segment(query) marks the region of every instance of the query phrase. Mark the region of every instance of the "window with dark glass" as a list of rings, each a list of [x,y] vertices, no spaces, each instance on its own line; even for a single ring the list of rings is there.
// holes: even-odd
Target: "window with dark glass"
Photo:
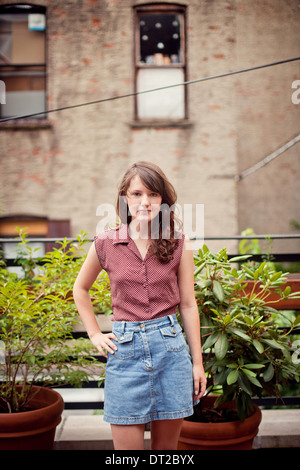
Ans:
[[[46,12],[44,7],[35,6],[23,4],[11,5],[0,6],[0,79],[5,87],[5,104],[0,104],[1,117],[11,117],[41,112],[46,111]],[[45,116],[40,114],[39,119]]]
[[[185,23],[185,7],[169,4],[156,4],[136,7],[135,14],[136,39],[135,44],[135,65],[136,91],[140,92],[161,87],[165,89],[153,92],[137,94],[136,103],[136,119],[186,119],[186,90],[184,86],[171,86],[186,82]]]
[[[140,61],[144,63],[159,65],[168,65],[172,63],[177,63],[182,62],[181,43],[181,20],[180,15],[172,14],[141,14],[139,18],[140,36]]]
[[[0,216],[0,262],[2,257],[7,260],[7,266],[11,266],[9,270],[19,274],[22,270],[15,265],[14,261],[17,255],[19,244],[17,227],[22,229],[28,234],[28,238],[32,241],[27,242],[27,247],[31,249],[33,258],[39,258],[44,256],[46,252],[57,246],[55,243],[46,239],[53,239],[57,240],[59,238],[70,237],[70,220],[50,220],[46,217],[33,216],[29,215],[14,215],[12,216]]]

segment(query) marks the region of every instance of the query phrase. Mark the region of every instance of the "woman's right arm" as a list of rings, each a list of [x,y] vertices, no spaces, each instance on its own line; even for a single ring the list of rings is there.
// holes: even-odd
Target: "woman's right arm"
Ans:
[[[103,334],[100,329],[95,316],[89,292],[98,275],[102,269],[99,262],[94,243],[93,243],[88,253],[85,261],[83,264],[73,287],[73,297],[80,316],[89,337],[102,356],[107,357],[106,351],[113,354],[114,350],[118,349],[110,339],[118,340],[113,333]]]

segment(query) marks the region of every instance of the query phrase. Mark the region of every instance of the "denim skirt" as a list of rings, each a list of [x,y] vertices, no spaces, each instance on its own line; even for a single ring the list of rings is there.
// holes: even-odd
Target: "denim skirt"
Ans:
[[[155,420],[182,418],[193,414],[193,391],[192,362],[184,336],[175,314],[152,320],[137,322],[113,322],[113,331],[119,342],[114,341],[119,349],[113,354],[108,354],[106,367],[104,397],[104,420],[110,423],[123,425],[145,423]]]

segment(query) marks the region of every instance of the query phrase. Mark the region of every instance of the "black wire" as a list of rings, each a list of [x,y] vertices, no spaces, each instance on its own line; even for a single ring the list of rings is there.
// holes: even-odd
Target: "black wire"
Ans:
[[[100,103],[124,98],[131,97],[138,95],[157,91],[174,87],[183,86],[206,81],[243,73],[260,69],[274,66],[286,63],[295,61],[300,60],[300,57],[295,57],[297,58],[288,59],[262,65],[239,70],[202,78],[183,82],[178,84],[175,84],[147,90],[119,95],[111,97],[83,103],[72,105],[30,114],[12,117],[8,118],[0,119],[0,123],[19,119],[24,119],[36,116],[67,110]]]

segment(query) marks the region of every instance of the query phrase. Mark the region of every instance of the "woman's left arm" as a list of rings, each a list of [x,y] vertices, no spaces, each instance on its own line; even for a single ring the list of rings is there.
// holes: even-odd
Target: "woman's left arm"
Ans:
[[[194,292],[194,264],[192,247],[189,239],[186,235],[184,242],[183,250],[180,264],[178,272],[178,280],[180,296],[180,303],[179,308],[185,332],[189,346],[193,364],[194,396],[195,400],[202,397],[206,390],[206,378],[203,365],[200,334],[200,322],[198,310]]]

